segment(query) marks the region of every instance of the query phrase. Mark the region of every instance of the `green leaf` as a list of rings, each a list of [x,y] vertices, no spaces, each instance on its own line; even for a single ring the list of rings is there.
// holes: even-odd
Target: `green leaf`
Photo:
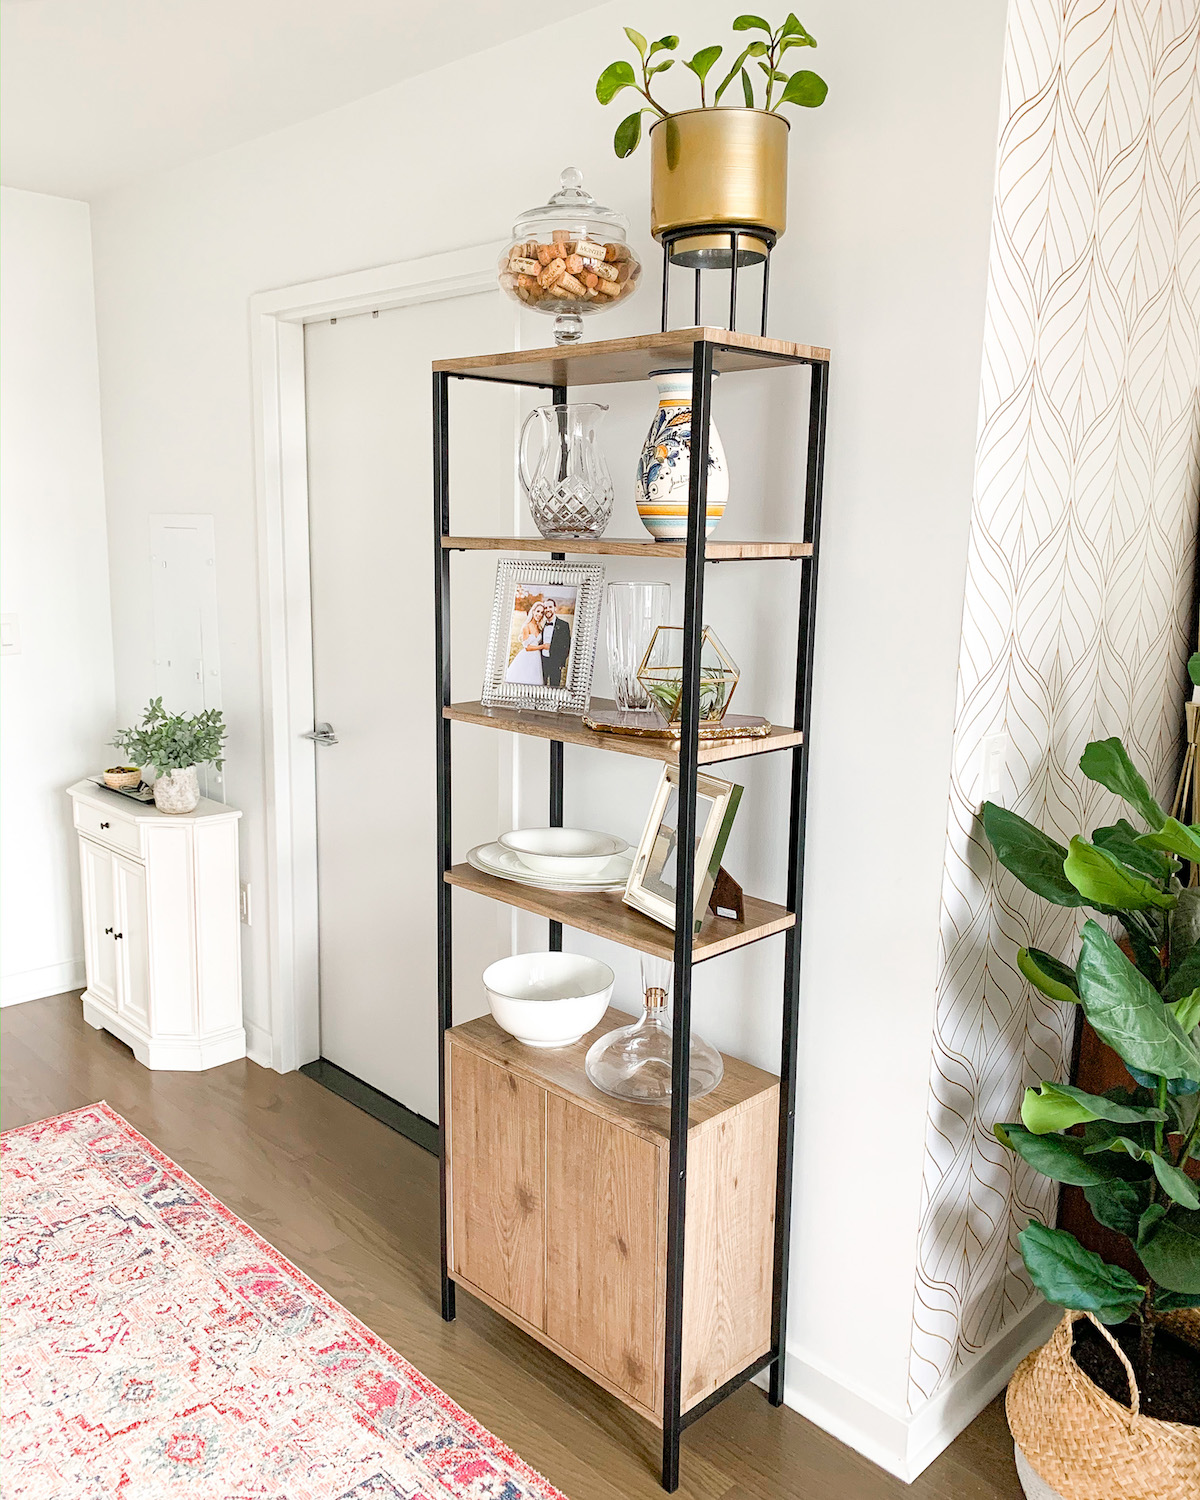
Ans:
[[[636,148],[641,138],[641,120],[642,110],[637,110],[620,122],[614,135],[614,149],[618,159],[626,159]]]
[[[637,50],[640,56],[645,58],[647,49],[647,40],[641,33],[630,27],[623,27],[624,31],[627,37]]]
[[[1143,1213],[1139,1221],[1136,1243],[1139,1248],[1151,1240],[1158,1226],[1168,1213],[1170,1206],[1160,1202],[1151,1202]]]
[[[753,87],[750,77],[745,68],[743,68],[740,75],[741,79],[745,106],[752,109],[755,105]]]
[[[1069,1185],[1086,1187],[1118,1177],[1129,1178],[1130,1172],[1116,1159],[1085,1155],[1085,1140],[1073,1136],[1039,1135],[1030,1132],[1023,1124],[1007,1123],[993,1126],[994,1133],[1001,1142],[1012,1149],[1039,1172],[1055,1181]]]
[[[1066,907],[1078,907],[1086,903],[1062,871],[1068,850],[1019,816],[991,802],[984,802],[982,810],[983,829],[1001,864],[1030,890],[1055,904]]]
[[[1096,829],[1092,834],[1092,842],[1124,864],[1153,880],[1166,880],[1179,867],[1177,862],[1136,842],[1139,837],[1137,830],[1126,819],[1120,819],[1117,824]]]
[[[1151,882],[1126,868],[1105,851],[1076,836],[1072,838],[1064,865],[1064,872],[1070,882],[1091,905],[1126,910],[1143,910],[1149,907],[1168,908],[1174,905],[1174,898],[1165,894]]]
[[[762,30],[771,35],[771,27],[764,18],[750,14],[745,14],[737,17],[732,24],[732,30],[737,31],[744,31],[753,29]]]
[[[778,82],[787,82],[788,75],[776,69],[772,69],[765,63],[760,61],[758,65],[763,72],[770,80]]]
[[[1088,1112],[1090,1118],[1103,1120],[1119,1124],[1129,1124],[1164,1121],[1167,1117],[1166,1112],[1152,1105],[1126,1104],[1105,1095],[1097,1095],[1067,1084],[1043,1082],[1041,1088],[1044,1094],[1052,1094],[1074,1103]]]
[[[1157,830],[1138,836],[1137,843],[1143,848],[1168,851],[1190,862],[1200,862],[1200,837],[1190,828],[1173,817],[1165,817]]]
[[[1136,1237],[1140,1217],[1148,1204],[1150,1189],[1149,1179],[1139,1182],[1117,1178],[1110,1181],[1094,1184],[1085,1189],[1085,1196],[1095,1218],[1101,1224],[1132,1239]]]
[[[597,81],[596,88],[597,99],[603,104],[609,103],[616,94],[626,87],[637,87],[637,81],[633,67],[628,61],[620,60],[609,65],[602,73]]]
[[[1200,652],[1196,652],[1190,657],[1187,664],[1187,668],[1190,679],[1193,685],[1200,686]]]
[[[1086,1249],[1069,1233],[1032,1221],[1020,1235],[1019,1240],[1025,1264],[1035,1285],[1050,1302],[1067,1308],[1092,1312],[1103,1322],[1113,1324],[1123,1322],[1135,1310],[1143,1294],[1142,1286],[1124,1269],[1108,1264],[1098,1255]]]
[[[1200,1213],[1173,1206],[1168,1214],[1158,1216],[1157,1221],[1143,1238],[1139,1238],[1138,1253],[1150,1276],[1155,1282],[1171,1291],[1191,1295],[1200,1294]]]
[[[674,66],[675,59],[668,59],[647,70],[647,79],[669,69]]]
[[[1175,1202],[1190,1210],[1200,1209],[1200,1195],[1194,1182],[1180,1169],[1155,1152],[1150,1154],[1150,1163],[1161,1187]]]
[[[1168,1005],[1169,1009],[1180,1027],[1185,1033],[1191,1033],[1200,1022],[1200,986],[1178,1001]]]
[[[785,37],[782,41],[779,50],[780,56],[791,48],[799,46],[817,47],[817,40],[808,33],[803,36],[793,35]]]
[[[1135,966],[1156,991],[1160,991],[1165,981],[1165,972],[1161,963],[1161,935],[1148,933],[1142,922],[1137,921],[1131,913],[1119,914],[1126,942],[1130,948]],[[1154,919],[1148,919],[1152,926]]]
[[[649,58],[661,51],[674,51],[678,46],[679,40],[678,36],[669,35],[661,38],[650,45],[648,54]]]
[[[1113,737],[1106,740],[1090,742],[1081,756],[1080,768],[1088,778],[1104,786],[1133,807],[1151,828],[1160,828],[1164,821],[1165,814],[1150,792],[1144,779],[1134,766],[1119,738]]]
[[[1170,973],[1163,991],[1163,997],[1167,1002],[1181,1000],[1200,984],[1200,942],[1182,952],[1177,959],[1172,944]]]
[[[780,35],[785,38],[794,37],[811,40],[807,32],[794,13],[789,13],[781,29]]]
[[[1045,1135],[1096,1119],[1096,1115],[1086,1107],[1076,1101],[1053,1092],[1044,1081],[1040,1091],[1026,1088],[1020,1112],[1021,1120],[1026,1129],[1035,1135]]]
[[[1185,888],[1177,892],[1177,903],[1169,916],[1170,967],[1173,973],[1190,951],[1200,940],[1200,888]]]
[[[1066,1003],[1077,1003],[1079,998],[1074,970],[1041,950],[1023,948],[1018,951],[1017,964],[1020,971],[1039,991],[1051,998]]]
[[[820,106],[826,99],[828,92],[828,85],[821,77],[811,70],[800,70],[791,75],[779,101],[780,104],[786,103],[810,108]]]
[[[1159,1288],[1156,1292],[1153,1302],[1154,1310],[1161,1312],[1180,1310],[1200,1307],[1200,1293],[1192,1294],[1169,1292]]]
[[[715,45],[699,50],[692,59],[686,61],[686,66],[703,82],[714,64],[724,51],[720,45]]]
[[[1131,964],[1112,939],[1093,919],[1084,923],[1077,975],[1082,1003],[1087,1019],[1101,1039],[1114,1049],[1126,1065],[1171,1078],[1200,1079],[1200,1055],[1144,976]]]

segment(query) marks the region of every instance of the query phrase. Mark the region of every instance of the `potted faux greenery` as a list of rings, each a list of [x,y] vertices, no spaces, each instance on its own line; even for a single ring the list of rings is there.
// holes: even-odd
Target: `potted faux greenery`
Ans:
[[[162,708],[162,698],[151,699],[140,725],[120,731],[110,742],[141,767],[143,780],[153,783],[154,799],[158,810],[169,813],[184,813],[193,811],[199,800],[197,766],[213,761],[219,770],[223,767],[222,750],[226,730],[220,710],[207,710],[195,716],[171,715]]]
[[[1074,967],[1032,947],[1019,950],[1017,966],[1030,983],[1051,999],[1078,1005],[1097,1036],[1118,1054],[1129,1073],[1128,1085],[1097,1095],[1051,1080],[1025,1092],[1020,1120],[994,1126],[998,1140],[1055,1182],[1081,1187],[1098,1223],[1129,1238],[1136,1273],[1105,1261],[1064,1230],[1032,1220],[1020,1235],[1021,1253],[1034,1286],[1067,1313],[1051,1341],[1021,1364],[1009,1387],[1008,1412],[1027,1495],[1068,1500],[1157,1500],[1200,1494],[1200,1317],[1192,1309],[1200,1308],[1200,1194],[1191,1164],[1200,1152],[1200,892],[1180,887],[1180,860],[1200,860],[1200,830],[1164,814],[1118,738],[1089,743],[1079,764],[1085,775],[1122,797],[1146,828],[1122,818],[1064,847],[1018,815],[989,802],[983,806],[983,828],[1001,864],[1032,892],[1062,907],[1093,909],[1103,920],[1086,919]]]
[[[683,64],[699,81],[700,108],[672,112],[654,95],[655,79],[673,66],[680,39],[672,34],[651,42],[630,26],[623,29],[639,56],[638,68],[624,59],[613,62],[600,74],[595,91],[602,105],[631,88],[645,101],[619,123],[613,140],[617,157],[628,157],[640,143],[643,114],[656,117],[650,130],[652,231],[656,238],[680,229],[696,227],[697,234],[675,239],[671,258],[682,265],[728,267],[731,261],[730,236],[719,233],[721,226],[767,230],[766,240],[747,233],[738,238],[739,265],[761,260],[786,226],[788,119],[780,112],[782,105],[816,107],[824,102],[828,85],[809,68],[786,72],[787,54],[797,48],[816,48],[816,40],[791,12],[782,24],[773,28],[765,18],[749,14],[737,16],[731,29],[751,36],[729,67],[717,67],[724,51],[721,45],[704,46]]]

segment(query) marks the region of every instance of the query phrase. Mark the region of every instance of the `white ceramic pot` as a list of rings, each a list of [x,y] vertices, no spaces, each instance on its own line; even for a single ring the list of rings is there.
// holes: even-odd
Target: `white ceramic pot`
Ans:
[[[646,438],[638,464],[636,491],[638,513],[654,541],[681,541],[686,540],[691,442],[692,371],[658,371],[652,376],[659,391],[659,405]],[[715,426],[710,419],[706,509],[706,536],[710,534],[724,514],[730,484],[723,444]]]
[[[607,1009],[615,974],[606,964],[586,956],[559,952],[545,952],[515,955],[490,965],[482,976],[493,1017],[503,1029],[528,1046],[557,1047],[574,1043],[599,1024]]]
[[[197,807],[200,795],[197,770],[195,766],[174,770],[158,775],[153,784],[154,799],[157,810],[167,813],[189,813]]]

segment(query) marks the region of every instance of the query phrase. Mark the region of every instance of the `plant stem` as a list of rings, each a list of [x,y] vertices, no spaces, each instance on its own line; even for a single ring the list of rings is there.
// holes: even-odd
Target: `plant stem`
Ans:
[[[777,36],[772,35],[767,57],[768,70],[765,103],[765,110],[770,113],[776,63],[776,56]]]
[[[650,93],[649,73],[648,69],[649,65],[648,58],[642,58],[643,86],[639,91],[647,100],[650,105],[659,113],[660,117],[666,118],[667,111],[655,101]]]
[[[1181,1149],[1174,1164],[1182,1170],[1186,1170],[1186,1164],[1192,1148],[1200,1134],[1200,1110],[1198,1110],[1196,1118],[1191,1129],[1183,1141]]]
[[[1159,1075],[1156,1086],[1156,1106],[1161,1111],[1166,1112],[1167,1100],[1167,1080],[1165,1076]],[[1165,1121],[1155,1121],[1154,1131],[1155,1143],[1155,1150],[1159,1155],[1163,1155],[1165,1138]]]
[[[1145,1294],[1138,1311],[1138,1315],[1140,1326],[1138,1351],[1139,1379],[1144,1381],[1149,1372],[1156,1329],[1155,1316],[1153,1306],[1154,1282],[1146,1283]]]

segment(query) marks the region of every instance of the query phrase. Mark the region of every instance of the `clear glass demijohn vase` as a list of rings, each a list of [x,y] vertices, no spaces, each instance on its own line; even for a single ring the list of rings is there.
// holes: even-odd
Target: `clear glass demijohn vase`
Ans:
[[[616,1029],[595,1041],[584,1060],[587,1076],[597,1088],[611,1096],[647,1103],[669,1103],[672,1091],[672,1027],[666,1006],[674,968],[668,961],[643,955],[641,961],[644,1008],[642,1017],[633,1024]],[[693,1030],[691,1034],[689,1097],[695,1099],[710,1093],[723,1077],[723,1061],[719,1052]]]

